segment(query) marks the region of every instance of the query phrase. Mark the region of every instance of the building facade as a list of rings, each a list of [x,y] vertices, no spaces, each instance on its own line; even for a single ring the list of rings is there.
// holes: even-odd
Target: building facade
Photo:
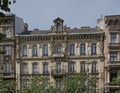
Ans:
[[[105,28],[104,30],[106,38],[105,41],[104,47],[105,51],[104,49],[105,61],[105,86],[107,93],[115,93],[115,89],[116,90],[120,87],[117,85],[115,85],[111,83],[113,79],[114,78],[118,78],[117,72],[120,71],[120,15],[113,15],[109,16],[105,16],[105,20],[104,18],[105,24]]]
[[[0,76],[4,77],[3,78],[3,80],[12,81],[16,81],[16,67],[15,60],[16,50],[15,52],[16,48],[16,43],[15,34],[21,31],[21,32],[24,31],[24,24],[22,19],[13,14],[8,14],[7,16],[6,14],[4,18],[0,17],[0,33],[2,33],[6,35],[6,38],[0,42],[0,51],[5,51],[5,54],[0,54]]]
[[[103,93],[105,84],[104,77],[104,50],[104,31],[103,31],[96,27],[97,28],[84,27],[71,29],[70,27],[66,27],[64,24],[64,20],[58,17],[53,21],[54,23],[50,30],[40,30],[36,29],[32,31],[27,31],[27,30],[21,33],[16,36],[16,76],[18,84],[18,88],[17,89],[19,90],[23,83],[29,84],[29,82],[32,78],[34,75],[38,74],[46,79],[51,85],[55,86],[59,86],[62,77],[69,74],[76,73],[85,72],[86,74],[87,70],[89,74],[89,78],[93,78],[97,79],[96,89],[97,93]]]

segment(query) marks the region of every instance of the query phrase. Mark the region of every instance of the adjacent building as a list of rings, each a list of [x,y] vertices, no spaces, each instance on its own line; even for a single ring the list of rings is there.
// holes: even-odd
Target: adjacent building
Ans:
[[[114,79],[112,78],[118,78],[117,72],[120,71],[120,15],[111,15],[109,16],[105,16],[105,20],[104,18],[105,24],[105,28],[104,30],[106,39],[105,40],[104,47],[105,63],[105,88],[107,92],[108,93],[115,93],[115,89],[116,90],[120,87],[117,85],[115,85],[110,82]]]
[[[25,31],[21,33],[16,36],[16,74],[18,85],[18,91],[22,85],[23,84],[29,84],[30,81],[34,75],[38,74],[44,78],[46,78],[46,81],[50,83],[54,86],[60,86],[61,78],[62,77],[73,73],[88,72],[89,74],[89,78],[93,78],[97,80],[96,89],[97,93],[103,93],[105,84],[104,77],[104,31],[96,27],[97,28],[91,28],[87,26],[85,27],[71,29],[70,27],[66,27],[64,24],[64,20],[58,17],[53,21],[54,23],[50,30],[42,30],[36,29],[32,31],[25,30]],[[26,24],[26,30],[28,26]]]
[[[7,14],[9,15],[5,15],[4,19],[3,17],[0,17],[0,33],[2,33],[6,35],[6,38],[2,41],[0,43],[0,51],[5,51],[5,54],[0,54],[0,76],[2,76],[4,80],[11,81],[9,80],[15,81],[16,79],[16,65],[15,61],[16,53],[16,41],[15,34],[21,32],[25,31],[24,30],[24,24],[22,19],[13,14]]]

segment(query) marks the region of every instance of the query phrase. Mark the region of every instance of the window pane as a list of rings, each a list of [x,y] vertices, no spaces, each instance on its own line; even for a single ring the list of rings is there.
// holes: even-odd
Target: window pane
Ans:
[[[92,73],[96,73],[96,62],[95,62],[93,63],[92,64]]]
[[[96,54],[96,44],[92,44],[91,47],[91,54]]]
[[[81,72],[85,72],[85,63],[81,63]]]
[[[74,72],[74,63],[70,63],[69,66],[69,72]]]
[[[80,53],[81,55],[85,55],[86,50],[85,45],[86,44],[81,44],[80,47]]]
[[[48,74],[48,64],[43,64],[43,72],[44,74]]]
[[[32,72],[33,74],[37,74],[38,72],[38,65],[35,63],[33,63],[32,66]]]
[[[117,43],[117,34],[113,34],[112,32],[111,37],[111,43]]]
[[[6,55],[11,55],[11,46],[5,46]]]
[[[74,44],[70,44],[70,51],[69,49],[70,55],[74,55],[75,49],[75,45]]]
[[[27,45],[24,45],[22,48],[22,56],[27,56]]]
[[[37,56],[38,55],[37,50],[37,45],[34,45],[32,49],[32,54],[33,56]]]
[[[57,63],[56,65],[57,73],[61,73],[61,63]]]
[[[5,66],[5,71],[6,73],[10,73],[11,71],[11,64],[10,63],[6,63]]]
[[[23,74],[27,74],[28,73],[27,70],[27,64],[25,63],[24,62],[21,66],[21,73]]]
[[[43,45],[43,56],[48,56],[48,45]]]
[[[113,62],[118,60],[117,55],[119,54],[116,52],[111,52],[110,55],[110,61],[114,61]]]
[[[61,53],[61,44],[57,44],[55,47],[55,53]]]

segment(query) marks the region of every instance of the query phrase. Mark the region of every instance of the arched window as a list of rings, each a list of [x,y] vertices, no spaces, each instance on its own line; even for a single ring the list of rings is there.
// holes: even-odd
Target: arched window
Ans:
[[[48,45],[44,44],[46,45],[43,45],[43,56],[48,56]]]
[[[22,56],[27,56],[27,45],[23,45],[22,50]]]
[[[86,48],[85,44],[81,44],[80,47],[80,53],[81,55],[85,55],[86,53]]]
[[[34,45],[32,48],[32,56],[38,56],[37,45]]]
[[[59,42],[57,45],[56,43],[55,49],[55,53],[61,53],[61,44]]]
[[[74,44],[70,44],[70,46],[69,51],[70,55],[74,55],[75,53],[74,54],[75,50],[75,45]]]
[[[96,54],[96,44],[94,42],[91,46],[91,54]]]

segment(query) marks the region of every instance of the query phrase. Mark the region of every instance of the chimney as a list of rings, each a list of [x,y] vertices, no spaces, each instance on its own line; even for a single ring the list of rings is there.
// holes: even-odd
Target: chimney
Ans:
[[[24,31],[28,31],[28,24],[26,23],[24,23]]]

